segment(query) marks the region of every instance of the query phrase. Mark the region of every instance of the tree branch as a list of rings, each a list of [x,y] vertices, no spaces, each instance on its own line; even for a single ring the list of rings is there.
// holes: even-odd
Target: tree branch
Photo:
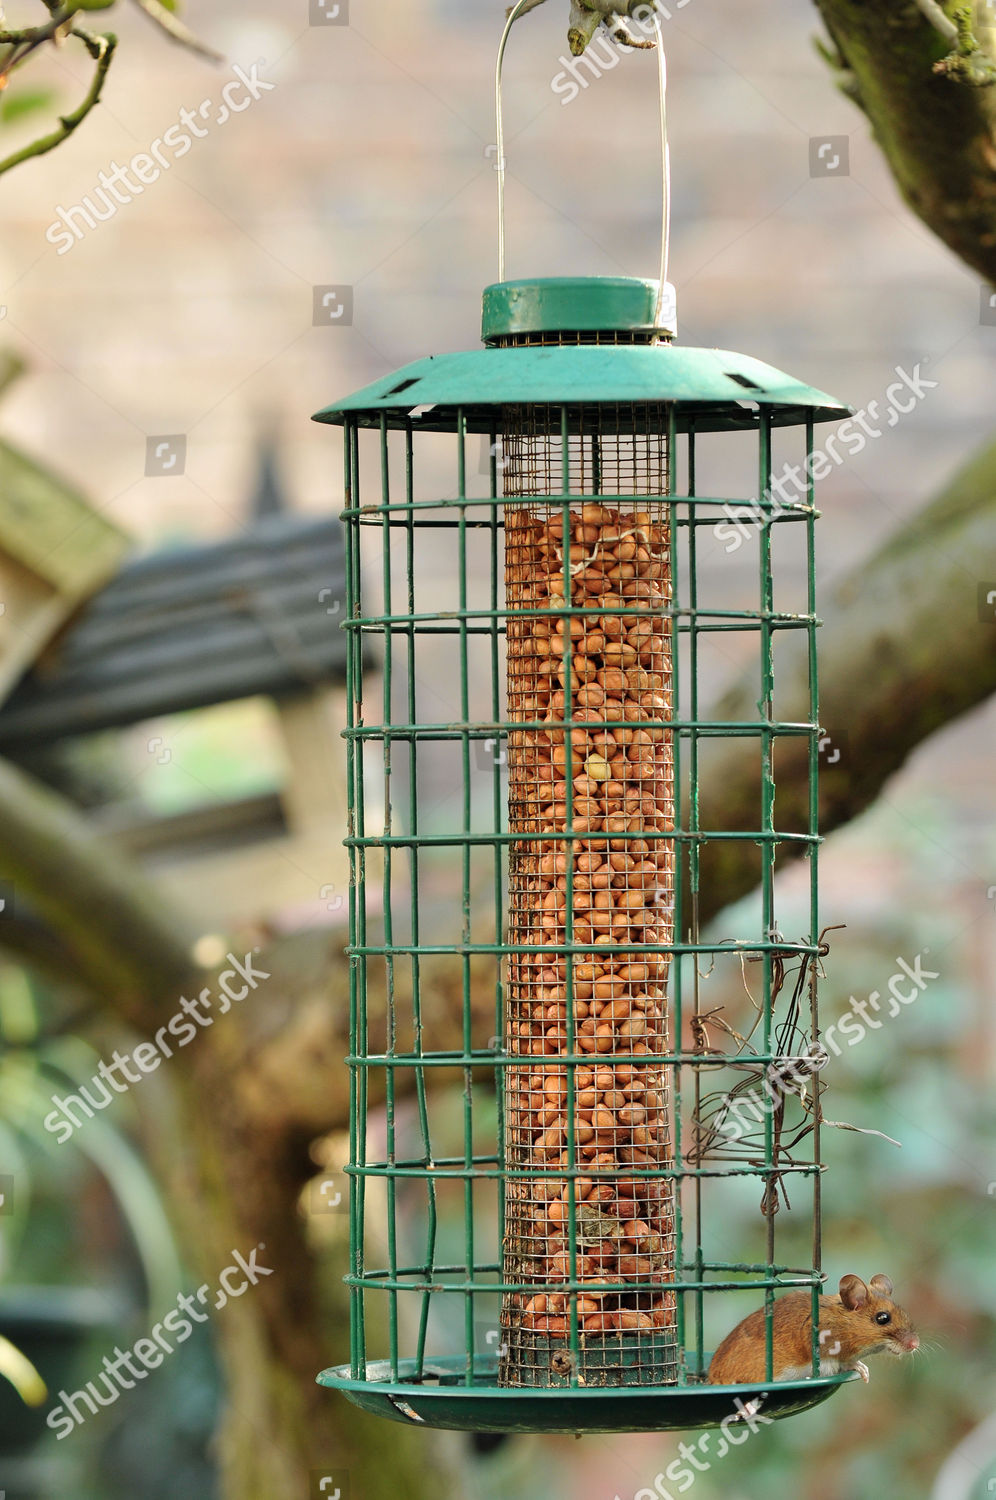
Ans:
[[[965,83],[987,84],[996,78],[996,61],[985,48],[991,45],[991,30],[981,23],[972,29],[973,9],[947,0],[943,7],[931,2],[929,19],[924,5],[906,0],[815,0],[846,71],[847,92],[857,95],[909,207],[965,262],[996,285],[996,87],[964,87]],[[938,30],[936,11],[948,25]],[[951,52],[951,27],[958,45]]]
[[[140,872],[99,844],[86,822],[69,803],[8,762],[0,759],[0,874],[13,885],[15,907],[22,900],[52,925],[73,965],[75,977],[136,1024],[147,1030],[156,1028],[158,1002],[177,996],[198,972],[192,949],[199,934],[180,914],[164,908],[162,896]],[[0,923],[0,941],[6,924]]]
[[[933,502],[838,586],[821,611],[821,724],[841,748],[841,762],[824,766],[821,782],[821,830],[825,835],[856,817],[875,800],[889,778],[927,737],[996,692],[996,614],[990,624],[980,618],[980,583],[988,577],[996,588],[996,442],[980,452]],[[703,759],[702,828],[746,829],[756,826],[759,768],[757,750],[746,740],[735,740]],[[702,862],[702,920],[757,887],[757,850],[746,842],[709,845]],[[805,829],[808,803],[808,759],[803,742],[782,740],[776,748],[776,820],[780,830]],[[804,643],[798,637],[786,643],[775,663],[781,719],[806,719],[808,698]],[[720,701],[713,718],[756,718],[757,683],[746,681]]]
[[[268,971],[265,1032],[245,1026],[231,1044],[240,1051],[229,1058],[231,1096],[256,1133],[271,1134],[284,1139],[311,1139],[349,1126],[349,1087],[343,1060],[349,1050],[349,962],[344,953],[346,931],[320,929],[279,939],[265,949],[261,960]],[[420,990],[423,1007],[432,1008],[433,1051],[460,1054],[464,1046],[463,968],[445,956],[429,955],[420,963]],[[473,1034],[483,1046],[495,1025],[496,959],[477,954],[469,962],[469,991]],[[371,1035],[383,1035],[389,1019],[386,967],[371,963],[367,976],[368,1025]],[[391,983],[396,1015],[412,1014],[411,976],[399,970]],[[373,1111],[385,1101],[386,1069],[371,1069],[366,1085],[369,1108]],[[450,1069],[426,1067],[422,1081],[427,1091],[454,1087]],[[414,1092],[415,1069],[395,1069],[392,1084],[398,1100]],[[480,1083],[494,1083],[494,1070],[481,1068]]]

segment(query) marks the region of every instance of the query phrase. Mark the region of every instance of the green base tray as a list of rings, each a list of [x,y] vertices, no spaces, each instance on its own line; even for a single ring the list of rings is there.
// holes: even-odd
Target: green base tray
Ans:
[[[399,1380],[391,1380],[389,1361],[369,1362],[364,1380],[351,1379],[349,1365],[330,1368],[318,1376],[318,1384],[340,1391],[360,1408],[398,1422],[454,1430],[506,1433],[560,1433],[633,1432],[717,1428],[734,1410],[735,1397],[745,1404],[764,1395],[761,1412],[772,1420],[793,1415],[822,1404],[844,1383],[857,1378],[854,1372],[808,1380],[745,1386],[686,1385],[675,1387],[512,1389],[497,1387],[497,1359],[477,1358],[474,1385],[464,1384],[466,1364],[459,1356],[424,1361],[422,1379],[414,1380],[414,1360],[398,1361]]]

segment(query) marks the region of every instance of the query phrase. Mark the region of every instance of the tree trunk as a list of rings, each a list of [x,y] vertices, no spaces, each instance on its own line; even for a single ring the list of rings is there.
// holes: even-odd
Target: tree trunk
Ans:
[[[269,975],[257,993],[191,1044],[189,1061],[176,1072],[182,1148],[172,1130],[158,1151],[163,1179],[184,1225],[184,1244],[196,1248],[199,1270],[212,1285],[236,1249],[246,1255],[260,1246],[259,1262],[274,1273],[216,1317],[215,1328],[224,1372],[226,1399],[219,1444],[225,1500],[243,1500],[246,1495],[309,1495],[309,1476],[321,1470],[351,1470],[366,1500],[393,1500],[398,1493],[427,1494],[448,1478],[459,1488],[452,1464],[455,1444],[433,1432],[386,1425],[314,1382],[321,1368],[348,1360],[347,1219],[311,1218],[301,1192],[320,1170],[311,1149],[320,1134],[348,1128],[348,1082],[343,1058],[348,1048],[347,962],[342,953],[343,931],[313,933],[282,941],[254,960]],[[436,1030],[433,1046],[458,1049],[462,1043],[462,977],[458,966],[437,960],[426,965],[424,979]],[[475,981],[483,1020],[493,1016],[493,990],[479,971]],[[371,979],[371,1029],[376,1035],[387,993]],[[316,1227],[333,1227],[332,1244],[318,1246]],[[374,1084],[369,1092],[372,1117],[381,1102]],[[377,1305],[368,1311],[368,1325],[377,1336]],[[427,1087],[433,1087],[442,1070],[428,1069]],[[407,1004],[399,976],[397,1004]]]
[[[372,1500],[394,1500],[399,1493],[425,1495],[448,1477],[444,1446],[436,1434],[394,1426],[359,1411],[342,1396],[315,1384],[322,1368],[348,1360],[348,1292],[341,1278],[349,1267],[345,1218],[332,1220],[340,1235],[331,1249],[320,1255],[309,1243],[307,1215],[298,1202],[303,1188],[317,1168],[308,1155],[309,1135],[286,1132],[284,1120],[266,1121],[245,1106],[239,1078],[233,1076],[223,1048],[207,1044],[179,1079],[181,1115],[187,1126],[189,1163],[168,1173],[172,1199],[185,1218],[185,1244],[197,1246],[201,1273],[212,1283],[237,1249],[245,1256],[259,1246],[259,1264],[274,1273],[215,1317],[214,1329],[224,1376],[225,1402],[217,1444],[224,1500],[243,1500],[247,1496],[306,1496],[315,1492],[311,1476],[319,1472],[350,1470],[354,1491]],[[324,1078],[329,1095],[345,1095],[341,1058]]]

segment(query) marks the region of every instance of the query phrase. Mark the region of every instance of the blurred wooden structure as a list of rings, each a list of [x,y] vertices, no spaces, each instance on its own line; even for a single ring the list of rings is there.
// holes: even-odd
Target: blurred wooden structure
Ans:
[[[341,912],[349,880],[342,843],[345,827],[344,681],[346,640],[340,627],[345,595],[344,539],[339,521],[286,514],[274,486],[272,458],[264,453],[253,519],[239,535],[219,543],[164,551],[129,562],[84,606],[56,640],[39,654],[0,706],[0,752],[29,769],[51,749],[101,731],[121,729],[172,714],[264,695],[273,701],[287,772],[279,793],[203,805],[165,818],[128,805],[91,812],[97,829],[150,867],[171,896],[213,924],[259,919],[279,910],[313,908],[313,915]],[[0,547],[6,542],[6,513],[0,508]],[[98,553],[105,566],[110,546]]]
[[[6,443],[0,441],[0,702],[76,608],[115,573],[131,546],[127,536],[92,507],[82,495],[40,463]]]

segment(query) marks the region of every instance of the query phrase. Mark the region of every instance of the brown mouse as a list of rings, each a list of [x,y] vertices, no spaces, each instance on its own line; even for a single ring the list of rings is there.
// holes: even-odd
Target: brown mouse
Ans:
[[[870,1376],[862,1358],[873,1353],[912,1354],[920,1344],[908,1314],[892,1301],[893,1285],[887,1275],[875,1274],[867,1285],[857,1275],[847,1274],[839,1282],[839,1296],[819,1296],[820,1374],[826,1376],[853,1369],[867,1382]],[[812,1376],[811,1315],[811,1294],[800,1290],[775,1299],[772,1312],[773,1381],[801,1380]],[[715,1351],[709,1370],[709,1383],[723,1385],[764,1383],[766,1379],[765,1309],[758,1309],[736,1326]]]

